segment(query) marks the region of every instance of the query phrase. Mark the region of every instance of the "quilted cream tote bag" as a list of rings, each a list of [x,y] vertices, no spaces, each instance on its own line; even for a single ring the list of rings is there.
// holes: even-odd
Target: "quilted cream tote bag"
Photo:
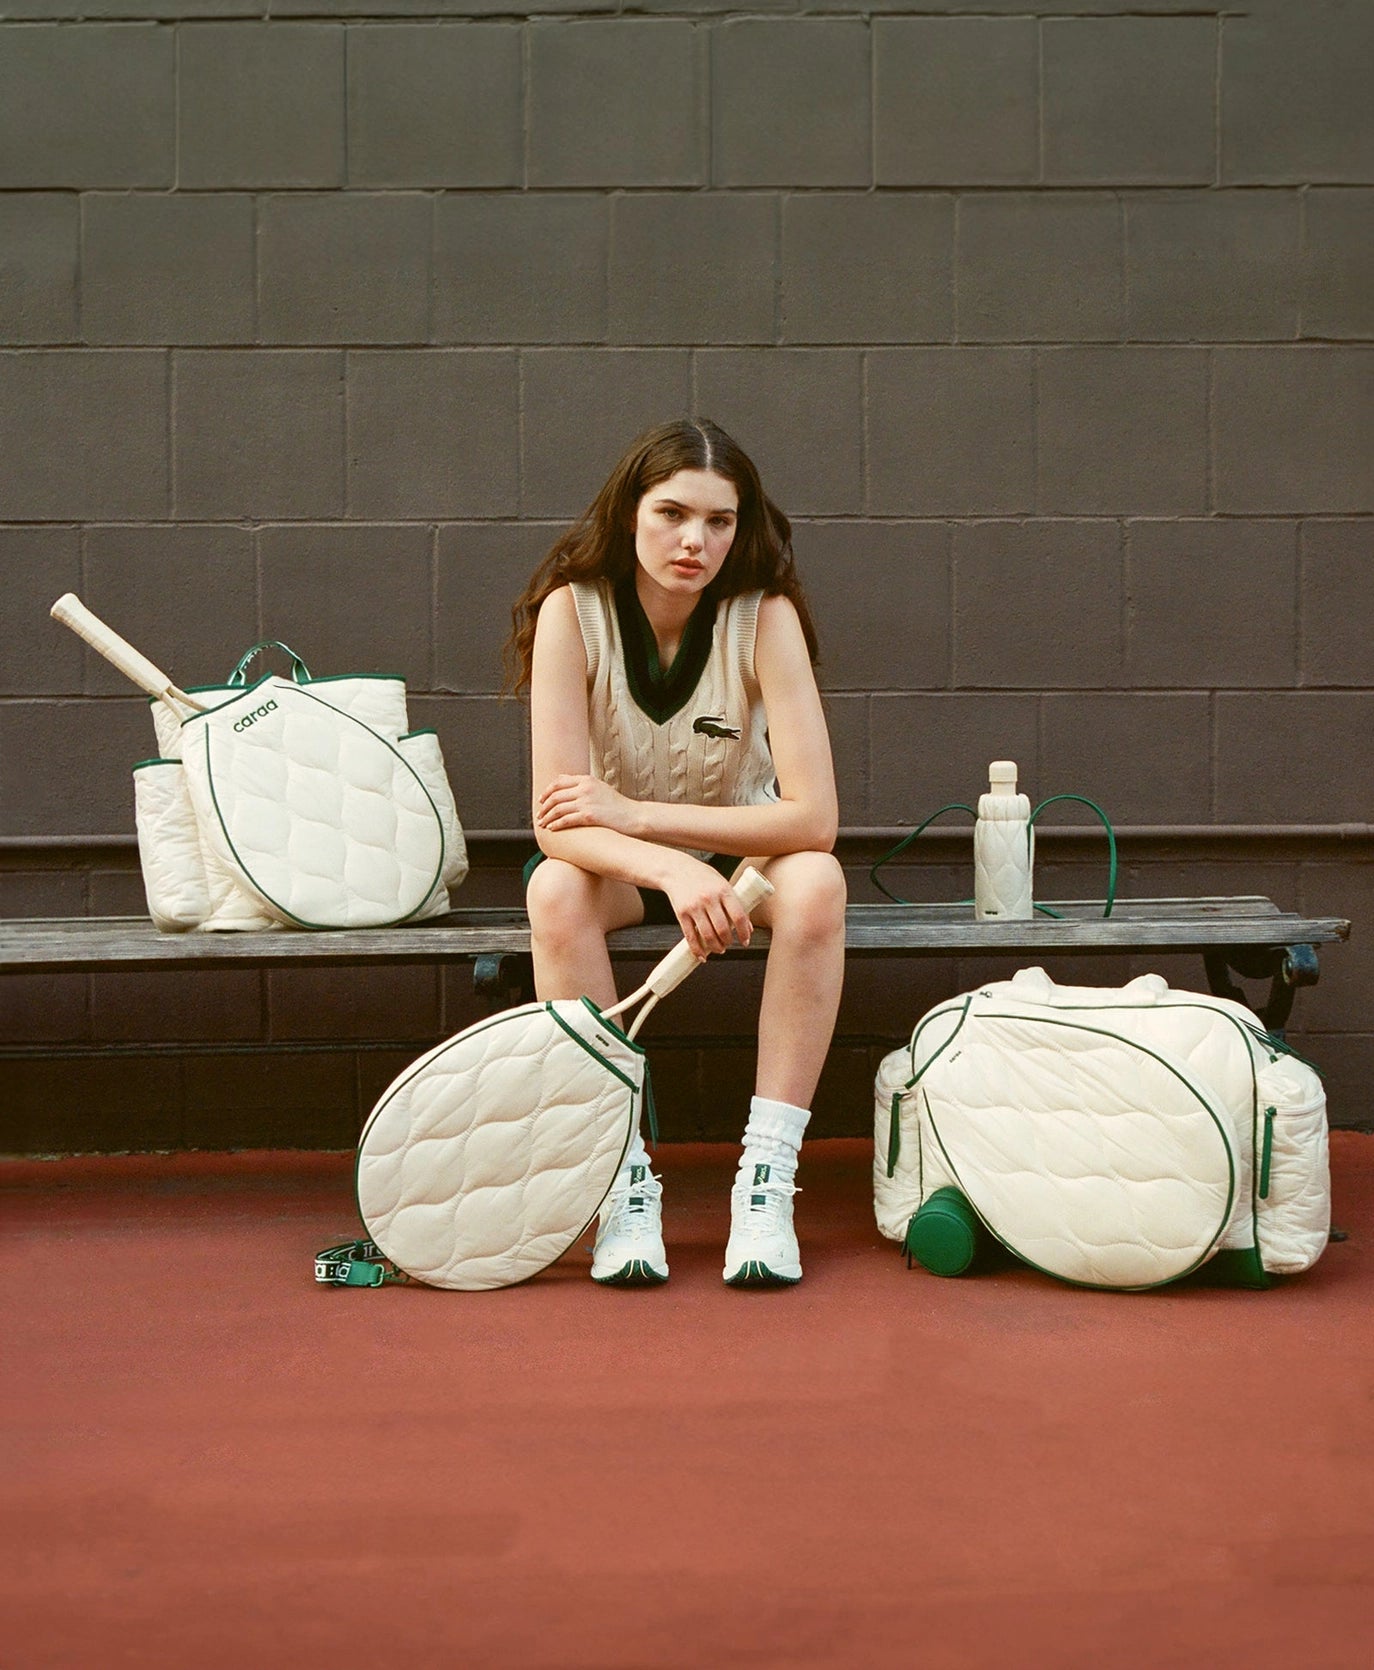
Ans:
[[[252,647],[223,685],[181,690],[69,595],[52,611],[150,693],[159,754],[134,768],[136,824],[150,916],[162,931],[263,929],[286,926],[316,929],[376,928],[443,913],[467,870],[465,842],[435,732],[407,730],[405,683],[398,677],[363,675],[315,679],[291,651],[292,677],[267,676],[248,683],[247,668],[268,643]]]

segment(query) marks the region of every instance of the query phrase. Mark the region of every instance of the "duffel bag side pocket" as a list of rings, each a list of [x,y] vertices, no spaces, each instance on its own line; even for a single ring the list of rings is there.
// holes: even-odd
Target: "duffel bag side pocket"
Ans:
[[[403,735],[397,743],[398,749],[416,773],[438,811],[443,831],[445,850],[440,882],[442,889],[457,887],[466,877],[469,866],[464,835],[444,762],[438,735],[433,729],[426,728]]]
[[[880,1064],[874,1086],[874,1150],[873,1173],[875,1218],[881,1234],[900,1243],[911,1217],[922,1203],[918,1137],[915,1127],[917,1110],[914,1091],[908,1104],[906,1086],[910,1076],[908,1051],[904,1048],[891,1052]],[[891,1176],[888,1167],[894,1120],[898,1128],[899,1160]]]
[[[1255,1075],[1258,1096],[1257,1209],[1258,1238],[1264,1270],[1277,1274],[1295,1274],[1312,1267],[1328,1243],[1330,1224],[1330,1182],[1326,1099],[1319,1075],[1304,1062],[1286,1054],[1261,1066]]]
[[[198,827],[187,788],[182,762],[178,759],[156,758],[140,762],[134,768],[135,812],[139,853],[150,917],[162,932],[182,932],[198,927],[210,914],[209,890],[202,859]]]

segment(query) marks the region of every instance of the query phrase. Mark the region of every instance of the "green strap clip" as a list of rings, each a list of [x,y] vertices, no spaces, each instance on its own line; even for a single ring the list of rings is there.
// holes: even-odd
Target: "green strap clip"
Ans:
[[[379,1287],[387,1283],[406,1284],[411,1278],[402,1271],[368,1238],[324,1248],[315,1258],[315,1280],[320,1284],[354,1287]]]

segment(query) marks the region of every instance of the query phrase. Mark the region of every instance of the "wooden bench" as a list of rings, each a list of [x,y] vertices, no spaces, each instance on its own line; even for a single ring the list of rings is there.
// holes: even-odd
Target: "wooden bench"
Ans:
[[[970,956],[1014,957],[1024,964],[1042,962],[1057,954],[1200,953],[1212,993],[1247,1001],[1235,978],[1269,981],[1268,996],[1254,1007],[1268,1030],[1279,1031],[1287,1024],[1296,989],[1318,981],[1318,946],[1346,940],[1351,924],[1339,918],[1308,918],[1285,912],[1265,897],[1120,900],[1106,920],[1101,901],[1049,902],[1061,919],[1040,916],[1025,922],[978,922],[967,904],[851,904],[846,917],[846,952],[857,957]],[[351,966],[456,960],[474,963],[475,989],[496,1008],[531,996],[528,919],[517,909],[479,908],[404,927],[353,932],[161,934],[144,918],[21,919],[0,923],[0,973],[106,972],[122,970],[268,968],[292,964]],[[654,959],[677,942],[673,926],[644,926],[611,935],[614,959]],[[769,936],[761,929],[748,950],[731,955],[762,956]]]

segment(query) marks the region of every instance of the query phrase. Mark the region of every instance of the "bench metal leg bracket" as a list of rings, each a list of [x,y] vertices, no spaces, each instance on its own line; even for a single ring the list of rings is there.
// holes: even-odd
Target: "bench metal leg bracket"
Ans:
[[[1297,988],[1316,984],[1320,975],[1316,946],[1309,943],[1284,946],[1232,946],[1204,952],[1204,960],[1211,994],[1249,1005],[1258,1014],[1267,1030],[1281,1036],[1290,1016]],[[1269,999],[1260,1007],[1252,1004],[1244,991],[1232,978],[1232,972],[1246,979],[1270,979]]]
[[[473,978],[474,992],[491,1012],[532,1001],[534,996],[532,959],[528,953],[501,952],[479,955],[475,960]]]

